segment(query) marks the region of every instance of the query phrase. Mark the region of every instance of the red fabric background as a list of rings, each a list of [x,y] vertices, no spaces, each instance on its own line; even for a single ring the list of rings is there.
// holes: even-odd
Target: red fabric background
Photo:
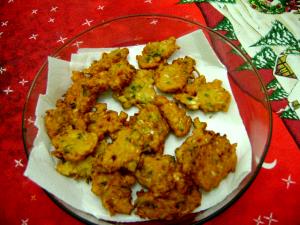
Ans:
[[[21,117],[26,95],[36,73],[48,55],[63,44],[58,41],[60,37],[69,39],[76,34],[86,29],[89,25],[83,25],[86,19],[92,20],[91,25],[95,25],[103,20],[129,14],[144,13],[160,13],[177,15],[204,23],[203,19],[199,10],[195,5],[178,5],[176,0],[161,1],[157,0],[142,0],[122,1],[96,0],[86,1],[76,0],[65,2],[57,0],[46,0],[42,1],[32,0],[23,1],[19,0],[1,0],[0,5],[0,122],[0,182],[1,186],[0,199],[0,224],[26,225],[82,224],[55,205],[39,187],[23,176],[27,161],[22,142]],[[262,169],[257,178],[245,194],[229,209],[216,218],[206,224],[260,224],[255,221],[259,216],[264,224],[300,224],[300,220],[297,214],[300,210],[300,153],[298,148],[279,117],[274,114],[274,127],[271,145],[265,161],[270,162],[277,160],[276,166],[272,170]],[[223,17],[213,10],[207,19],[216,21]],[[293,182],[288,188],[285,181],[289,176]],[[271,214],[275,221],[268,220]],[[31,119],[27,118],[26,123],[30,123]],[[35,40],[32,35],[37,35]]]

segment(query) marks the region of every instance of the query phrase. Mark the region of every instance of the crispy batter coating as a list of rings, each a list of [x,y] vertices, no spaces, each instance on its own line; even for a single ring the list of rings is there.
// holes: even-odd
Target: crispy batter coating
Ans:
[[[78,72],[74,71],[72,77],[73,83],[67,91],[64,96],[64,101],[70,108],[78,110],[80,112],[84,113],[90,110],[95,103],[97,99],[100,94],[108,89],[108,83],[107,72],[102,72],[94,76],[91,76],[82,72]]]
[[[176,39],[175,37],[171,37],[167,39],[159,42],[149,42],[144,48],[141,55],[136,56],[136,58],[138,62],[140,68],[145,69],[153,69],[158,67],[160,63],[164,63],[178,48],[179,50],[179,46],[176,45]]]
[[[84,159],[85,157],[93,152],[96,146],[98,139],[97,135],[93,133],[89,133],[85,131],[72,129],[67,129],[66,131],[58,135],[53,138],[52,142],[55,148],[55,150],[51,153],[58,158],[63,159],[69,161],[79,161]]]
[[[226,135],[222,136],[211,131],[205,131],[206,123],[201,123],[197,117],[194,122],[195,127],[192,136],[188,137],[184,143],[180,147],[176,149],[176,155],[177,161],[181,168],[181,171],[191,176],[195,184],[207,191],[209,191],[218,186],[222,179],[224,179],[230,172],[234,172],[237,163],[236,148],[236,144],[230,144],[229,140],[226,137]]]
[[[101,165],[105,171],[109,172],[113,172],[118,170],[122,168],[134,172],[137,166],[140,159],[141,150],[141,146],[138,142],[142,138],[139,132],[127,127],[125,127],[116,134],[116,139],[112,143],[108,145],[104,152],[102,156],[98,158],[98,165]]]
[[[179,107],[175,102],[169,101],[166,97],[162,96],[157,96],[155,99],[154,104],[156,104],[159,108],[163,116],[167,121],[171,129],[175,134],[176,136],[181,137],[185,136],[189,131],[192,123],[191,117],[186,115],[186,110],[182,108]]]
[[[80,161],[72,162],[74,161],[62,161],[58,162],[56,166],[56,170],[60,173],[65,176],[72,177],[75,179],[86,179],[87,181],[91,180],[92,173],[95,168],[95,159],[101,155],[102,155],[106,148],[108,144],[106,140],[104,140],[99,142],[95,149],[95,152],[94,152],[86,158]]]
[[[151,191],[147,192],[141,191],[136,193],[138,197],[135,203],[136,209],[136,214],[143,218],[155,219],[159,219],[170,220],[178,218],[190,213],[196,208],[200,205],[201,199],[201,194],[195,186],[191,186],[186,194],[182,194],[176,190],[172,190],[166,194],[158,196]]]
[[[109,84],[110,88],[114,91],[121,91],[124,87],[128,86],[134,76],[136,72],[134,67],[133,66],[129,64],[127,60],[123,60],[113,64],[112,64],[108,71],[109,80]]]
[[[182,90],[184,88],[188,81],[188,79],[193,77],[192,72],[193,74],[195,64],[195,60],[187,56],[184,58],[180,58],[173,61],[172,64],[161,64],[159,67],[156,71],[155,76],[155,84],[159,90],[163,92],[170,93],[175,93]]]
[[[226,112],[229,108],[231,97],[229,92],[222,87],[222,81],[218,80],[211,81],[206,83],[205,77],[203,76],[195,78],[194,83],[187,85],[186,89],[186,93],[182,93],[174,95],[173,97],[180,102],[185,105],[188,109],[195,110],[199,109],[205,112],[213,112],[222,111]]]
[[[132,128],[140,133],[143,138],[143,144],[142,151],[145,152],[145,151],[149,152],[162,153],[164,148],[164,143],[167,136],[169,132],[169,127],[167,123],[160,113],[159,109],[155,105],[151,104],[146,104],[145,106],[141,107],[139,113],[132,117],[130,119],[129,123]]]
[[[126,60],[129,53],[129,50],[126,48],[121,48],[112,51],[108,53],[103,53],[102,57],[98,60],[93,62],[90,67],[84,70],[83,72],[88,74],[95,75],[104,71],[107,71],[112,65],[121,61]]]
[[[122,106],[127,109],[131,107],[132,105],[143,104],[151,103],[154,100],[156,93],[153,86],[154,81],[153,77],[154,73],[152,70],[137,70],[137,72],[135,76],[129,86],[127,87],[120,93],[115,94],[114,97],[121,102]]]
[[[106,103],[96,103],[96,104],[91,112],[85,114],[85,118],[87,122],[88,125],[87,130],[94,133],[98,135],[98,139],[101,140],[108,134],[108,135],[112,136],[123,127],[126,120],[128,116],[125,112],[121,111],[119,116],[117,112],[111,110],[107,110],[107,106]]]
[[[92,177],[92,192],[98,196],[99,196],[101,200],[104,207],[108,210],[111,215],[118,213],[126,214],[130,214],[134,207],[131,201],[131,188],[135,183],[136,181],[134,176],[129,174],[122,174],[119,172],[115,172],[110,174],[104,173],[94,173]]]
[[[168,155],[145,155],[141,157],[138,168],[135,173],[137,179],[140,184],[153,192],[154,195],[159,195],[168,191],[175,187],[175,181],[173,175],[175,171],[175,157]]]

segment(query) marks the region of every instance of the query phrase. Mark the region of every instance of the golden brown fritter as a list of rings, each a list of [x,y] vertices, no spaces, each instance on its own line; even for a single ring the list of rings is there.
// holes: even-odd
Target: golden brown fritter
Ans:
[[[88,74],[95,75],[104,71],[107,71],[112,65],[121,61],[126,60],[129,53],[129,50],[126,48],[121,48],[112,51],[108,53],[103,53],[102,57],[98,60],[93,62],[90,67],[84,70],[83,72]]]
[[[175,93],[183,90],[183,89],[187,83],[189,78],[193,78],[193,74],[195,64],[195,60],[187,56],[184,58],[180,58],[173,61],[172,64],[161,64],[159,67],[156,71],[154,78],[156,87],[163,92],[170,93]]]
[[[185,195],[181,193],[176,190],[172,190],[166,194],[158,196],[151,191],[147,192],[141,191],[136,193],[138,197],[135,203],[136,209],[136,214],[143,218],[153,219],[157,219],[170,220],[178,218],[190,213],[200,205],[201,199],[201,194],[195,186],[191,186]]]
[[[172,96],[177,100],[183,104],[189,109],[194,110],[200,109],[204,112],[213,112],[222,111],[226,112],[229,106],[231,98],[230,93],[222,87],[222,81],[218,80],[211,81],[206,83],[205,76],[200,76],[195,79],[194,83],[187,85],[185,93],[180,93]]]
[[[94,173],[92,177],[92,192],[98,196],[101,200],[104,207],[108,210],[111,215],[118,213],[126,214],[130,214],[134,207],[131,202],[131,187],[136,183],[135,177],[129,174],[122,174],[119,172],[115,172],[110,174],[104,173]]]
[[[112,137],[114,133],[121,129],[124,125],[128,116],[125,112],[121,111],[118,116],[117,112],[111,110],[107,110],[107,106],[106,103],[96,103],[96,104],[93,108],[92,112],[86,113],[85,116],[88,125],[87,130],[94,133],[98,135],[98,139],[101,140],[108,134]]]
[[[87,181],[91,180],[92,173],[95,168],[99,169],[95,165],[96,158],[103,154],[108,144],[106,140],[102,140],[104,141],[99,142],[96,147],[94,152],[93,153],[82,160],[74,162],[72,161],[67,161],[63,160],[57,163],[56,168],[56,170],[60,173],[65,176],[72,177],[75,179],[86,179]]]
[[[226,137],[212,131],[205,131],[206,123],[201,123],[197,117],[194,122],[195,127],[192,136],[188,137],[184,143],[180,147],[176,149],[176,155],[177,161],[181,168],[181,171],[191,176],[195,184],[207,191],[209,191],[219,185],[219,184],[229,173],[234,171],[237,163],[236,148],[236,144],[230,144],[229,140]]]
[[[138,142],[142,138],[139,132],[135,131],[131,128],[125,127],[116,134],[116,139],[112,143],[108,145],[104,152],[102,156],[97,159],[98,160],[97,164],[102,166],[106,172],[113,172],[118,170],[122,168],[133,172],[135,171],[139,161],[140,160],[141,148],[140,144]]]
[[[110,88],[114,91],[120,91],[127,86],[128,86],[134,76],[136,72],[134,67],[133,66],[129,64],[127,60],[123,60],[114,64],[112,64],[108,71],[109,83]]]
[[[63,159],[69,161],[78,161],[82,160],[87,156],[93,152],[96,146],[98,139],[97,135],[94,133],[89,133],[85,131],[72,129],[67,129],[67,130],[62,133],[61,133],[53,138],[52,142],[55,148],[55,150],[51,153],[58,158]]]
[[[114,97],[121,102],[122,106],[125,108],[129,108],[133,105],[150,103],[154,100],[156,93],[153,86],[154,81],[153,76],[154,72],[150,70],[137,70],[137,72],[129,86],[125,88],[122,92],[118,93],[115,94]]]
[[[179,107],[175,102],[169,101],[166,97],[162,96],[157,96],[155,99],[154,104],[158,106],[163,116],[167,121],[171,129],[175,134],[176,136],[181,137],[185,136],[189,131],[192,123],[191,117],[186,115],[186,110],[182,108]]]
[[[174,188],[175,184],[173,175],[175,171],[175,157],[168,155],[146,155],[142,156],[137,169],[135,173],[137,179],[140,184],[148,189],[153,192],[154,195],[159,195],[168,191]]]
[[[129,123],[132,128],[140,133],[143,138],[143,144],[142,151],[145,152],[145,151],[149,152],[162,153],[164,148],[164,143],[167,136],[169,132],[169,127],[166,121],[161,115],[159,109],[155,105],[151,104],[146,104],[145,106],[141,107],[139,113],[132,117],[130,119]]]
[[[108,89],[108,83],[107,72],[103,72],[94,76],[90,76],[89,74],[85,74],[81,72],[74,71],[72,77],[73,83],[67,91],[64,96],[64,101],[69,108],[75,109],[82,113],[89,111],[96,102],[99,95]]]
[[[179,47],[176,44],[176,39],[175,37],[171,37],[167,39],[159,42],[149,42],[144,48],[141,55],[136,56],[136,58],[138,62],[140,68],[145,69],[153,69],[159,66],[160,63],[164,63]]]

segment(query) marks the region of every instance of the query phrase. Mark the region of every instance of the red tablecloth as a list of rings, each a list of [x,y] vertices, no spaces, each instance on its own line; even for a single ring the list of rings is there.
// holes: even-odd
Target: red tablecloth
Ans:
[[[0,131],[0,169],[1,173],[0,180],[1,187],[0,198],[0,223],[21,225],[80,224],[81,223],[56,206],[39,187],[23,176],[27,161],[22,142],[21,117],[26,95],[36,73],[48,55],[54,52],[62,43],[83,30],[104,20],[111,18],[129,14],[146,13],[160,13],[177,15],[210,25],[210,20],[215,21],[223,17],[212,9],[205,20],[196,5],[178,5],[176,0],[170,0],[164,1],[152,0],[112,1],[107,0],[87,1],[76,0],[65,2],[57,0],[47,0],[41,1],[1,0],[0,5],[0,120],[1,124]],[[300,218],[298,214],[300,210],[300,151],[281,120],[277,115],[273,114],[273,133],[271,145],[265,161],[274,165],[271,169],[262,168],[256,180],[243,196],[229,209],[206,224],[290,224],[300,224]],[[31,122],[30,118],[27,118],[27,123]]]

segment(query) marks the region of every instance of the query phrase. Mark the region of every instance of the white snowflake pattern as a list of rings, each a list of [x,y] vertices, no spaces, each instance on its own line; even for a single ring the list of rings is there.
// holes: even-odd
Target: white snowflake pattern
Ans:
[[[79,47],[81,43],[82,45],[83,41],[77,41],[71,45],[78,47],[76,48],[80,48]]]
[[[27,119],[27,120],[29,124],[34,124],[35,121],[33,120],[31,116]]]
[[[144,3],[147,3],[152,4],[152,0],[145,0]]]
[[[6,93],[6,95],[7,95],[15,91],[11,89],[9,85],[6,90],[5,88],[4,90],[2,91]]]
[[[50,10],[50,12],[57,12],[58,7],[56,6],[52,6]]]
[[[0,67],[0,74],[4,74],[2,73],[6,72],[6,68],[4,67]]]
[[[48,23],[54,23],[55,21],[55,19],[50,17],[48,21]]]
[[[261,219],[261,215],[258,215],[260,216],[256,219],[252,219],[256,222],[256,225],[264,224],[264,223]]]
[[[8,3],[14,3],[14,0],[8,0]]]
[[[99,10],[103,11],[105,7],[106,6],[100,5],[96,8]]]
[[[15,168],[20,167],[24,167],[22,160],[22,159],[17,160],[17,159],[14,160],[15,164]]]
[[[25,80],[24,81],[24,77],[21,81],[18,82],[23,86],[29,81]]]
[[[271,225],[273,221],[274,222],[278,222],[279,221],[273,218],[273,213],[271,212],[269,216],[264,216],[265,219],[268,220],[268,225]]]
[[[86,20],[84,21],[86,22],[82,23],[82,26],[86,25],[90,26],[93,21],[93,20],[84,19]]]
[[[38,36],[38,34],[33,34],[29,37],[30,41],[32,39],[36,40]]]
[[[152,25],[156,25],[158,22],[158,20],[156,19],[154,19],[150,21],[151,26]]]
[[[33,16],[33,14],[37,14],[38,10],[39,9],[33,9],[31,13]]]
[[[28,225],[29,219],[27,218],[25,219],[21,219],[21,225]]]
[[[64,43],[67,38],[60,36],[58,40],[56,41],[59,42]]]
[[[1,22],[1,27],[7,26],[8,22],[9,21],[5,21]]]
[[[291,183],[292,184],[296,184],[296,182],[291,179],[291,176],[290,173],[287,179],[282,178],[281,180],[285,182],[286,184],[286,188],[289,189]]]

